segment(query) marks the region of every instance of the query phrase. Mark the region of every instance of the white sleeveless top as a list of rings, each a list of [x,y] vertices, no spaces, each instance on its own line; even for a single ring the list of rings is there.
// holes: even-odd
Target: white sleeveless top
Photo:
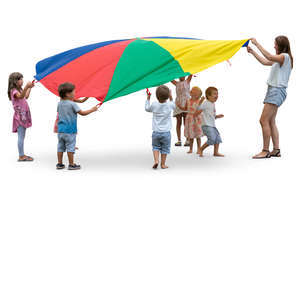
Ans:
[[[288,87],[288,83],[292,67],[291,64],[291,59],[288,53],[283,53],[284,55],[284,62],[281,67],[278,62],[273,63],[269,77],[267,81],[268,85],[273,87],[286,88]]]

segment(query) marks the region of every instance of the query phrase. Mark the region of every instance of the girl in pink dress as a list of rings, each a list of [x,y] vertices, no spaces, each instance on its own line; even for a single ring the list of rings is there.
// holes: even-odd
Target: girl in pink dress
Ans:
[[[200,87],[193,87],[190,93],[191,98],[187,100],[186,106],[178,106],[183,110],[187,110],[187,115],[185,119],[185,125],[184,132],[185,136],[189,141],[190,149],[187,153],[193,153],[193,144],[195,138],[197,141],[197,153],[198,155],[200,150],[201,144],[201,138],[203,134],[201,126],[202,123],[201,118],[201,112],[196,109],[201,105],[205,98],[203,96],[201,99],[202,93]]]
[[[176,117],[176,129],[178,140],[175,144],[175,146],[180,146],[182,145],[181,140],[181,125],[184,124],[186,116],[186,111],[179,108],[181,107],[185,107],[187,101],[190,97],[190,83],[193,75],[191,75],[186,78],[184,77],[180,77],[179,82],[174,80],[170,82],[176,86],[176,98],[175,102],[176,106],[174,111],[173,116]],[[185,146],[189,146],[189,141],[187,140],[186,139]]]
[[[18,145],[19,157],[18,161],[33,161],[33,158],[24,154],[24,142],[26,129],[32,126],[32,123],[30,111],[27,101],[30,95],[31,90],[34,86],[34,82],[29,82],[25,85],[24,89],[22,88],[23,84],[23,75],[17,72],[13,72],[15,73],[10,74],[8,82],[8,96],[12,103],[14,109],[13,124],[13,132],[18,132]]]

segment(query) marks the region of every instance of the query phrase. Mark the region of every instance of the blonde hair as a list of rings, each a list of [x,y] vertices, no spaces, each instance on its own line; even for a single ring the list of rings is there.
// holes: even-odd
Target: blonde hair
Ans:
[[[191,90],[195,90],[199,92],[200,96],[198,97],[201,97],[203,93],[202,92],[201,88],[197,86],[194,86],[194,88],[193,86]]]

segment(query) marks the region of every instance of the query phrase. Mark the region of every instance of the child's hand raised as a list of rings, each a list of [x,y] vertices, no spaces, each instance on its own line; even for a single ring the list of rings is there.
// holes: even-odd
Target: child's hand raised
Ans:
[[[151,96],[151,94],[148,88],[146,89],[147,99],[148,100],[150,100]]]
[[[34,86],[34,81],[30,81],[26,84],[26,88],[33,88]]]
[[[98,105],[97,105],[91,108],[92,113],[93,112],[97,111],[98,109]]]

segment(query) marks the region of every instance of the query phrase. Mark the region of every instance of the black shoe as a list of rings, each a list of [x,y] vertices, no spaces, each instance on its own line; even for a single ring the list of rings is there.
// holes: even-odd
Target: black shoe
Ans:
[[[72,164],[74,165],[69,165],[68,168],[68,170],[77,170],[81,169],[81,166],[80,165]]]
[[[65,167],[65,165],[63,164],[59,164],[59,162],[56,166],[56,169],[64,169]]]

